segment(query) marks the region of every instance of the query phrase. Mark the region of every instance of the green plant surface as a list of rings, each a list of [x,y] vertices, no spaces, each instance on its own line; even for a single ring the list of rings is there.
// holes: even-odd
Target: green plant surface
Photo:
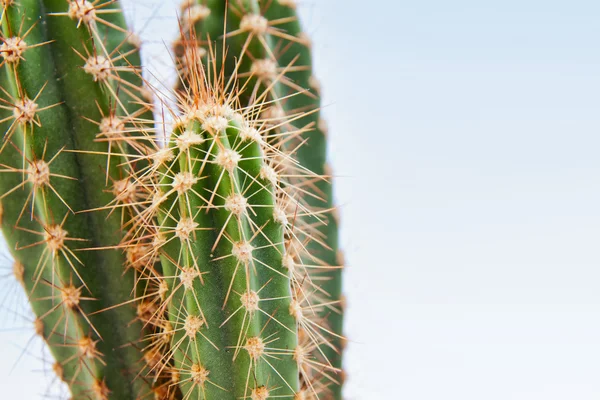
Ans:
[[[11,113],[3,122],[5,127],[0,155],[0,189],[3,212],[2,229],[14,257],[23,268],[22,281],[37,318],[35,330],[43,336],[56,360],[54,369],[69,386],[74,398],[106,398],[135,399],[150,392],[149,384],[144,379],[136,379],[144,370],[139,344],[142,334],[142,324],[136,320],[136,309],[132,304],[114,309],[110,308],[128,301],[134,286],[133,273],[125,270],[125,255],[118,247],[123,230],[121,214],[106,207],[120,195],[115,184],[129,173],[116,146],[104,138],[126,135],[125,130],[114,117],[117,103],[113,96],[115,75],[110,50],[99,34],[98,26],[103,26],[102,8],[85,1],[48,0],[44,1],[23,0],[16,2],[3,2],[1,44],[3,86],[1,107]]]
[[[175,379],[179,384],[184,397],[206,399],[293,397],[299,390],[298,364],[293,357],[298,345],[296,322],[290,312],[292,297],[288,272],[283,264],[285,222],[279,218],[276,191],[282,183],[270,166],[277,151],[267,144],[268,131],[261,129],[261,121],[256,119],[262,103],[243,108],[239,104],[236,92],[225,93],[218,80],[214,85],[208,85],[200,66],[190,76],[195,77],[178,102],[182,116],[178,120],[166,147],[153,156],[157,189],[152,206],[146,212],[155,217],[154,249],[160,258],[169,290],[166,302],[171,341],[168,357],[174,357]],[[149,217],[144,215],[141,219],[149,222]]]
[[[299,321],[301,336],[310,354],[301,368],[302,384],[309,392],[330,398],[340,398],[343,379],[342,366],[343,330],[343,300],[341,284],[343,257],[338,248],[338,223],[336,210],[333,204],[332,174],[326,162],[327,150],[326,125],[320,116],[320,101],[319,84],[312,71],[311,42],[299,23],[294,1],[278,1],[232,0],[227,8],[223,2],[184,1],[181,12],[194,25],[186,30],[182,40],[193,41],[202,49],[225,48],[228,55],[238,55],[238,63],[225,65],[225,76],[237,76],[245,91],[240,97],[241,104],[264,103],[261,119],[280,133],[271,139],[271,143],[295,161],[282,164],[289,182],[295,187],[297,203],[289,206],[294,220],[294,241],[288,251],[288,263],[296,265],[291,284],[293,293],[301,293],[297,300],[303,309],[308,310]]]
[[[306,140],[306,145],[298,147],[296,154],[298,162],[313,173],[324,178],[313,182],[313,192],[319,194],[318,198],[313,196],[306,196],[305,201],[312,210],[317,210],[322,221],[317,227],[315,234],[321,239],[311,241],[307,246],[308,253],[316,256],[316,260],[312,257],[303,257],[306,264],[318,263],[322,265],[341,267],[325,269],[319,272],[321,283],[320,302],[328,305],[322,308],[319,314],[326,321],[327,329],[334,333],[327,338],[330,345],[322,346],[322,350],[330,364],[338,369],[342,368],[342,352],[345,340],[342,336],[343,330],[343,315],[342,274],[344,262],[343,254],[338,249],[338,217],[333,201],[333,174],[327,163],[327,124],[321,117],[320,85],[312,70],[311,41],[303,30],[299,22],[294,1],[272,1],[265,13],[265,17],[270,20],[280,19],[286,21],[276,27],[299,40],[290,41],[288,49],[280,53],[278,61],[280,65],[288,65],[305,66],[309,68],[298,68],[286,70],[286,77],[300,87],[311,91],[293,95],[294,89],[290,88],[282,94],[287,96],[284,107],[287,114],[292,113],[296,110],[317,110],[294,121],[297,126],[311,126],[302,134],[302,140]],[[335,378],[329,386],[334,398],[341,398],[343,375]]]
[[[332,257],[337,244],[336,225],[327,222],[332,211],[330,178],[324,167],[325,137],[317,130],[319,95],[302,87],[311,83],[310,54],[305,46],[300,56],[286,59],[288,49],[308,44],[293,15],[284,17],[258,1],[186,1],[181,9],[180,36],[174,47],[179,81],[172,91],[152,86],[142,78],[139,53],[141,41],[128,28],[117,1],[53,0],[2,2],[0,124],[4,133],[0,150],[0,224],[15,259],[14,274],[25,289],[34,312],[36,332],[45,339],[56,361],[53,369],[68,386],[74,399],[248,399],[289,398],[295,400],[340,398],[341,312],[339,294],[339,264]],[[165,111],[156,125],[161,135],[155,140],[154,96]]]

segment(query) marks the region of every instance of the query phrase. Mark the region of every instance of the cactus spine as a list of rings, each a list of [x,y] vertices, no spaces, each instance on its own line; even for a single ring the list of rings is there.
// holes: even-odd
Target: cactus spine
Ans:
[[[116,1],[21,0],[18,4],[3,0],[2,21],[0,119],[4,133],[0,155],[0,197],[3,213],[2,228],[17,261],[14,271],[26,290],[35,313],[37,331],[44,337],[57,361],[55,370],[70,388],[74,398],[110,399],[283,399],[340,399],[341,347],[340,264],[335,257],[337,238],[325,161],[324,132],[318,116],[319,94],[305,90],[312,82],[309,50],[290,1],[269,2],[268,7],[256,1],[186,1],[181,11],[181,37],[176,47],[180,82],[166,99],[163,88],[151,90],[139,73],[139,39],[128,32]],[[162,145],[154,143],[151,91],[158,95],[175,122],[161,121]]]

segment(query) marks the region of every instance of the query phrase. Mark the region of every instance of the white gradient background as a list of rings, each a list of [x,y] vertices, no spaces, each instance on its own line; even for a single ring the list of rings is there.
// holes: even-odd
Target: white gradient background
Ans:
[[[348,302],[346,332],[350,339],[346,360],[348,399],[462,400],[595,400],[600,398],[600,14],[600,2],[588,0],[408,1],[323,0],[302,3],[301,17],[314,42],[316,70],[322,81],[326,116],[330,125],[330,158],[337,176],[336,194],[342,217],[342,242],[348,262],[345,285]],[[3,398],[38,399],[47,386],[38,357],[39,342],[14,367],[15,361],[31,335],[31,330],[10,330],[23,325],[7,308],[15,309],[15,295],[10,304],[0,311],[1,336],[0,387]],[[135,26],[139,30],[154,15],[142,34],[154,54],[165,53],[161,37],[168,43],[174,36],[173,7],[132,1]],[[163,63],[153,58],[154,71]]]

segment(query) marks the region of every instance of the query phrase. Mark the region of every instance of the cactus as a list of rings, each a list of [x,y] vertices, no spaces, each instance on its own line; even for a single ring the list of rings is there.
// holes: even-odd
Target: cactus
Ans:
[[[225,23],[227,41],[225,45],[233,54],[241,54],[239,63],[225,66],[229,75],[236,75],[249,90],[242,100],[251,105],[264,92],[268,106],[264,108],[264,119],[282,133],[277,138],[279,145],[296,160],[304,173],[299,175],[297,166],[293,166],[289,174],[292,182],[297,187],[300,212],[297,213],[296,230],[299,246],[292,246],[290,253],[299,261],[294,286],[306,286],[307,295],[301,299],[316,315],[310,315],[312,335],[319,344],[312,347],[309,359],[318,360],[326,366],[317,371],[309,366],[302,368],[305,386],[317,379],[325,388],[321,391],[334,398],[340,398],[343,377],[340,371],[341,366],[343,301],[341,294],[341,271],[343,256],[337,249],[337,216],[332,201],[331,173],[326,163],[326,125],[319,115],[320,102],[318,81],[313,75],[309,38],[302,30],[296,14],[296,3],[292,0],[274,0],[260,3],[256,0],[234,0],[226,7],[224,2],[198,1],[183,2],[182,16],[189,26],[184,26],[184,34],[177,43],[195,41],[200,48],[218,47]],[[180,52],[184,65],[187,57]]]
[[[330,176],[324,170],[325,146],[318,110],[318,95],[304,89],[310,82],[310,54],[289,2],[274,2],[265,11],[256,1],[204,2],[185,1],[181,15],[181,36],[176,45],[178,84],[166,97],[164,88],[153,88],[140,77],[139,39],[128,31],[117,1],[53,0],[2,0],[0,126],[3,135],[0,150],[0,223],[16,263],[12,271],[25,289],[36,317],[35,331],[45,339],[56,361],[54,370],[69,387],[73,398],[109,399],[193,399],[341,398],[341,353],[340,263],[336,262],[336,224],[332,219]],[[159,121],[161,137],[155,140],[152,93],[158,96],[174,123]],[[301,54],[291,58],[289,49]]]
[[[191,398],[262,398],[260,393],[270,393],[274,396],[291,397],[298,391],[298,369],[293,357],[297,345],[296,323],[289,311],[292,302],[287,272],[283,264],[284,246],[284,227],[276,204],[275,191],[280,183],[270,165],[276,154],[263,140],[267,132],[262,131],[253,108],[241,109],[235,97],[227,98],[218,87],[208,87],[199,92],[204,77],[199,77],[189,88],[189,97],[183,100],[183,118],[179,120],[165,148],[156,155],[158,176],[157,189],[154,205],[148,211],[157,216],[154,250],[159,254],[169,289],[168,312],[173,335],[171,348],[183,393]]]
[[[112,50],[104,43],[103,35],[124,34],[115,26],[105,30],[104,11],[85,1],[46,0],[22,0],[17,3],[4,0],[2,15],[2,97],[0,106],[9,114],[2,121],[4,126],[0,157],[0,189],[3,212],[2,228],[16,260],[15,270],[28,295],[36,316],[35,329],[47,342],[56,360],[54,369],[62,380],[68,383],[75,398],[106,398],[112,392],[124,398],[137,398],[150,390],[143,379],[133,379],[143,371],[142,355],[136,344],[142,339],[142,324],[137,320],[134,306],[98,312],[128,300],[133,286],[133,274],[124,270],[125,258],[118,246],[122,222],[121,216],[105,207],[114,199],[116,183],[129,173],[113,145],[107,141],[114,135],[126,132],[125,123],[115,113],[121,106],[115,94],[119,79],[114,60],[119,59],[118,42]]]

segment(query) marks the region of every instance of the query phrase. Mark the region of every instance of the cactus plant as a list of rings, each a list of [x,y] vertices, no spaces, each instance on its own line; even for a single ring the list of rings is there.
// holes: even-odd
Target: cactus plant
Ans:
[[[337,216],[332,201],[331,172],[326,163],[326,124],[320,117],[319,83],[313,73],[309,37],[301,29],[296,12],[296,4],[294,0],[260,2],[256,0],[237,0],[226,2],[208,2],[191,0],[183,2],[182,13],[184,21],[193,26],[185,28],[179,42],[194,42],[202,49],[217,47],[225,23],[227,40],[226,46],[234,55],[241,54],[241,62],[230,63],[225,67],[230,75],[236,74],[250,90],[244,101],[252,103],[259,93],[266,92],[269,104],[264,110],[264,118],[284,134],[278,137],[280,143],[308,173],[291,179],[297,187],[309,189],[298,193],[298,199],[302,207],[297,219],[298,233],[307,243],[293,250],[301,268],[297,279],[309,276],[319,283],[307,289],[310,293],[305,300],[318,310],[321,344],[313,349],[311,356],[328,364],[331,368],[329,372],[321,371],[323,384],[327,386],[327,392],[334,397],[341,397],[341,375],[335,373],[341,368],[342,324],[341,266],[344,262],[337,243]],[[315,379],[308,373],[306,381]]]
[[[25,289],[36,317],[35,329],[46,341],[56,361],[54,369],[76,398],[107,399],[194,399],[341,398],[341,350],[340,263],[336,261],[336,224],[332,219],[330,175],[324,172],[325,146],[318,111],[318,94],[304,89],[311,83],[310,56],[289,2],[275,2],[266,10],[254,1],[185,2],[181,14],[181,36],[176,45],[179,85],[165,97],[163,88],[153,88],[140,77],[139,39],[127,30],[117,1],[53,0],[3,1],[1,16],[0,125],[3,136],[0,149],[0,223],[15,260],[14,274]],[[157,94],[174,123],[159,120],[159,138],[155,140],[151,92]],[[300,57],[292,57],[287,50],[300,51]]]
[[[122,393],[123,398],[133,398],[145,392],[148,385],[143,379],[133,379],[144,369],[138,344],[142,337],[142,324],[136,320],[135,307],[98,312],[112,305],[128,301],[133,282],[133,274],[124,271],[125,257],[117,247],[122,223],[120,216],[105,208],[113,196],[109,189],[128,173],[117,155],[107,156],[112,145],[106,141],[126,124],[115,115],[119,105],[113,83],[120,79],[113,62],[118,56],[118,47],[111,49],[105,46],[102,35],[124,32],[115,25],[104,31],[103,9],[97,9],[86,1],[23,1],[3,2],[2,23],[2,108],[10,112],[3,120],[4,132],[0,156],[2,179],[0,183],[3,212],[2,227],[18,264],[16,268],[37,316],[36,329],[48,343],[56,360],[55,371],[70,386],[74,396],[104,398],[109,392]],[[82,211],[98,209],[90,214]]]

